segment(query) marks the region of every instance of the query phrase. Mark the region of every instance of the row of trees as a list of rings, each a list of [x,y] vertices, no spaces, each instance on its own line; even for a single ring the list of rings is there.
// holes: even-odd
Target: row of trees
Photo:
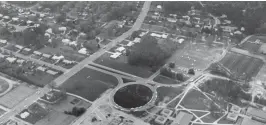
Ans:
[[[65,114],[72,115],[78,117],[85,113],[86,111],[86,109],[82,107],[78,108],[80,107],[73,107],[72,111],[64,111]]]

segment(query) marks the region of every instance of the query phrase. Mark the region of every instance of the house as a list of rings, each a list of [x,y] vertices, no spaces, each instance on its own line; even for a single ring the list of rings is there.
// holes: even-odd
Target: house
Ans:
[[[155,124],[156,123],[160,125],[164,125],[166,123],[167,119],[166,117],[161,116],[157,116],[155,120]]]
[[[172,23],[176,23],[177,21],[177,19],[173,18],[167,18],[167,21]]]
[[[246,115],[250,116],[255,117],[266,120],[266,112],[262,110],[257,109],[252,107],[248,107],[247,112],[246,110]]]
[[[113,53],[110,57],[114,59],[118,58],[122,53],[116,52],[117,53]]]
[[[140,43],[141,39],[142,38],[137,38],[139,37],[135,38],[133,42],[138,43]]]
[[[87,49],[85,48],[81,48],[78,52],[78,53],[86,55],[87,53]]]
[[[45,67],[40,66],[35,69],[43,72],[45,72],[47,69]]]
[[[60,55],[62,56],[58,56],[55,55],[51,58],[54,60],[60,60],[64,59],[64,56]]]
[[[168,37],[168,34],[162,34],[162,36],[161,37],[165,39]]]
[[[115,51],[117,52],[122,53],[125,51],[125,48],[121,46],[122,47],[118,47]]]
[[[161,111],[161,115],[166,116],[164,117],[168,117],[172,115],[173,111],[169,109],[164,109]]]
[[[20,45],[15,45],[16,48],[20,50],[22,50],[24,47]]]
[[[24,48],[21,53],[27,55],[31,53],[31,49],[29,48]]]
[[[6,60],[10,63],[14,63],[17,59],[18,58],[12,57],[7,57]]]
[[[236,113],[240,113],[241,112],[241,108],[239,106],[235,105],[233,105],[230,109],[231,112]]]
[[[61,31],[66,31],[68,29],[65,27],[59,27],[58,30]]]
[[[36,51],[32,52],[36,55],[41,56],[42,54],[42,53],[38,51]]]
[[[45,31],[45,32],[51,34],[53,34],[52,28],[50,28]]]
[[[231,26],[221,26],[221,28],[222,28],[224,32],[231,32],[237,29],[237,27]]]
[[[4,16],[3,19],[5,20],[9,20],[11,18],[8,16]]]
[[[231,24],[231,21],[229,20],[224,20],[225,24]]]
[[[66,45],[69,45],[71,41],[68,39],[62,39],[62,43]]]
[[[184,42],[184,40],[185,39],[182,38],[178,39],[178,43],[180,43],[180,44]]]
[[[219,17],[221,18],[227,18],[227,15],[223,14],[221,14],[223,15]]]
[[[154,19],[159,20],[160,18],[160,16],[158,15],[152,15],[151,17]]]
[[[240,31],[235,31],[234,34],[242,35],[241,34],[243,33]]]
[[[193,115],[190,114],[182,111],[177,114],[179,115],[177,115],[175,120],[174,120],[172,125],[189,125],[190,121],[193,119]]]
[[[73,41],[68,44],[71,46],[75,46],[76,48],[77,44],[78,46],[77,41]]]
[[[76,63],[74,61],[70,61],[65,59],[62,61],[62,63],[67,64],[71,64]]]
[[[57,75],[59,73],[57,72],[52,70],[48,70],[45,72],[51,75]]]
[[[158,9],[162,9],[162,6],[161,5],[157,5],[156,8]]]
[[[16,63],[21,64],[21,65],[25,63],[26,61],[22,59],[18,59],[17,58]]]
[[[53,56],[48,54],[43,54],[42,56],[49,59],[50,58]]]
[[[19,20],[19,18],[13,17],[12,20],[14,22],[18,22]]]
[[[130,46],[135,45],[133,44],[135,43],[130,41],[126,46]]]
[[[33,25],[35,23],[33,21],[29,20],[26,22],[28,25]]]
[[[238,114],[234,113],[230,113],[232,112],[228,113],[226,119],[230,120],[231,121],[236,122],[238,118]]]
[[[159,34],[153,33],[149,34],[154,37],[159,37],[160,39],[161,35]]]
[[[5,46],[7,44],[7,40],[4,40],[0,39],[0,46]]]
[[[4,15],[0,14],[0,18],[4,17],[2,16]]]
[[[23,112],[20,114],[20,118],[24,119],[28,117],[30,114],[29,112],[25,111],[26,112]]]

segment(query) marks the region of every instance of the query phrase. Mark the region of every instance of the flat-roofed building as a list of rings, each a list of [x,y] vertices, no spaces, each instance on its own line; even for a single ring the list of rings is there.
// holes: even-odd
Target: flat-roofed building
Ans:
[[[121,46],[122,47],[119,47],[114,51],[119,52],[121,53],[125,51],[125,48]]]
[[[236,113],[240,113],[241,112],[241,108],[239,106],[233,105],[230,110],[232,112]]]
[[[24,48],[24,47],[20,45],[16,45],[14,46],[20,50]]]
[[[42,56],[46,58],[51,58],[53,56],[48,54],[43,54]]]
[[[232,113],[228,113],[226,119],[230,120],[231,121],[236,122],[238,118],[238,114]]]
[[[172,115],[173,111],[169,109],[164,109],[161,111],[161,115],[166,116],[164,117],[168,117]]]
[[[246,114],[250,116],[255,117],[262,119],[265,119],[266,121],[266,112],[265,111],[250,107],[247,109],[247,110]]]
[[[193,115],[189,114],[190,113],[182,112],[182,111],[177,114],[179,115],[177,115],[175,120],[174,120],[172,125],[189,125],[189,124],[193,118]]]
[[[47,70],[46,72],[51,75],[57,75],[58,73],[58,72],[51,70]]]
[[[42,53],[38,51],[36,51],[32,52],[36,55],[41,56],[42,54]]]
[[[14,63],[17,59],[18,58],[12,57],[7,57],[6,60],[10,63]]]
[[[167,118],[163,116],[159,116],[157,117],[156,117],[155,121],[157,124],[164,125],[166,123],[167,119]]]
[[[43,72],[45,72],[47,69],[45,67],[40,66],[35,69]]]
[[[113,54],[110,56],[110,57],[114,59],[118,58],[122,53],[117,52]]]

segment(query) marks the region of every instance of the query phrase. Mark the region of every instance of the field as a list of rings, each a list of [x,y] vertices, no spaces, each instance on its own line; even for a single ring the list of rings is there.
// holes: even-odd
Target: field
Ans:
[[[240,48],[248,51],[252,53],[258,53],[259,50],[261,46],[261,44],[252,43],[248,41],[246,41],[246,42],[240,45]]]
[[[84,68],[66,81],[62,86],[62,87],[66,89],[67,92],[75,94],[80,96],[91,101],[93,101],[97,99],[103,93],[108,89],[110,88],[114,88],[118,83],[118,81],[114,76],[97,71],[92,69],[86,68]]]
[[[197,90],[194,90],[194,89],[188,93],[182,101],[181,104],[183,106],[186,108],[191,109],[202,110],[206,110],[210,109],[208,108],[209,102],[212,100],[207,99],[207,97]]]
[[[12,108],[20,102],[29,96],[36,91],[37,90],[35,90],[24,85],[21,85],[17,87],[12,90],[5,95],[1,97],[0,98],[0,104],[8,108]]]
[[[0,118],[6,111],[0,108]]]
[[[142,24],[141,28],[145,30],[156,31],[160,32],[164,32],[168,31],[168,29],[164,27],[156,25],[144,24]]]
[[[263,81],[266,81],[266,65],[263,65],[263,66],[258,73],[256,77],[256,79]]]
[[[177,70],[175,71],[186,73],[188,69],[193,68],[196,70],[203,70],[213,61],[221,56],[221,53],[222,51],[218,49],[208,49],[208,47],[204,45],[200,44],[190,44],[192,45],[188,45],[183,49],[178,51],[174,54],[172,56],[169,62],[175,62],[176,66],[177,65],[174,70]]]
[[[178,84],[182,82],[180,81],[178,81],[162,75],[158,75],[153,79],[156,83],[157,82],[164,84]]]
[[[67,115],[62,112],[66,111],[72,110],[72,108],[76,106],[77,107],[83,107],[87,109],[91,104],[82,100],[81,100],[76,104],[71,104],[70,102],[75,99],[77,99],[76,97],[70,96],[66,96],[68,97],[64,100],[60,101],[60,103],[55,104],[51,105],[47,105],[51,110],[46,117],[45,117],[36,123],[35,125],[68,125],[74,121],[77,117],[71,115]]]
[[[146,67],[133,66],[128,64],[127,61],[127,57],[123,55],[116,59],[114,59],[110,58],[111,53],[104,53],[103,55],[94,61],[95,63],[108,67],[124,72],[135,75],[137,76],[146,78],[152,75],[153,73],[150,68]]]
[[[6,81],[0,78],[0,94],[1,94],[6,91],[9,87],[9,83]]]
[[[183,92],[183,87],[174,87],[176,88],[172,87],[160,87],[156,89],[157,93],[157,98],[155,103],[167,103],[175,97]]]
[[[263,66],[264,62],[262,60],[252,57],[247,56],[240,54],[232,52],[228,52],[225,56],[220,62],[220,63],[228,69],[230,70],[230,72],[241,78],[249,80],[253,77],[257,75],[261,67]]]

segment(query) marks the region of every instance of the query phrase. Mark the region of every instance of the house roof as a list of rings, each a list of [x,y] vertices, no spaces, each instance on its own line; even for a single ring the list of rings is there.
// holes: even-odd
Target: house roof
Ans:
[[[44,67],[40,66],[35,69],[42,71],[45,71],[47,69]]]
[[[58,72],[51,70],[47,70],[46,72],[52,75],[54,75],[58,74]]]
[[[115,50],[121,52],[125,50],[125,48],[121,46],[122,47],[119,47]]]
[[[110,56],[110,57],[115,59],[121,55],[122,53],[117,52],[115,53]]]
[[[83,54],[87,54],[87,49],[86,48],[82,48],[77,52]]]

